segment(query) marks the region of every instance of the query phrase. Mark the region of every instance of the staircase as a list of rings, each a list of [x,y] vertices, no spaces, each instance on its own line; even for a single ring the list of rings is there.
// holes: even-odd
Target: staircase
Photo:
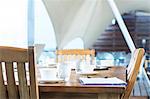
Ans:
[[[133,11],[135,12],[126,13],[122,15],[123,18],[131,36],[134,42],[136,47],[144,47],[146,51],[146,52],[150,52],[150,13],[143,12],[139,11]],[[99,37],[98,38],[95,42],[91,48],[96,49],[96,52],[100,52],[105,51],[105,52],[112,51],[124,51],[129,52],[129,49],[127,45],[119,27],[117,21],[116,21],[112,23],[114,24],[109,25],[108,28],[106,28],[104,33],[100,33]]]

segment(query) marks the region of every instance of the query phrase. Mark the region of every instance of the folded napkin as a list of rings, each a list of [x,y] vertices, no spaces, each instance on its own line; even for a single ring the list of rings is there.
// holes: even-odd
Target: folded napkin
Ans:
[[[89,85],[126,85],[128,84],[124,81],[116,77],[111,77],[113,78],[79,78],[79,81],[82,83],[80,84]]]

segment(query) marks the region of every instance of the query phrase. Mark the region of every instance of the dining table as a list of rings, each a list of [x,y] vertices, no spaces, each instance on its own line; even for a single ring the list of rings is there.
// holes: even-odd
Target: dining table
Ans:
[[[104,85],[85,85],[81,83],[79,79],[80,77],[91,78],[95,77],[106,78],[116,77],[126,82],[126,67],[122,66],[109,66],[108,69],[98,69],[96,70],[96,74],[88,74],[86,75],[78,74],[74,69],[72,70],[71,71],[70,79],[67,81],[55,82],[40,82],[38,83],[40,96],[40,99],[120,99],[121,95],[125,92],[126,86],[127,85],[120,85],[122,84],[115,85],[111,84],[113,85],[102,84]]]

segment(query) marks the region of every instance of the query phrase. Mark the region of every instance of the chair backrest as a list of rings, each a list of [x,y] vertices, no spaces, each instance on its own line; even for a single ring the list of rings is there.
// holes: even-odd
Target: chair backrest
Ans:
[[[64,50],[57,50],[56,53],[57,57],[56,58],[56,62],[70,61],[73,60],[88,60],[86,61],[90,60],[93,64],[95,55],[95,51],[93,48],[92,50],[88,49],[66,49]]]
[[[144,56],[144,52],[145,52],[143,48],[139,48],[137,49],[136,49],[132,55],[129,65],[127,69],[127,86],[124,93],[123,93],[121,98],[124,99],[129,99],[131,92],[134,86],[134,84],[135,82],[140,68],[143,56]]]
[[[38,92],[39,94],[38,89],[36,77],[36,73],[34,59],[34,47],[32,46],[29,47],[27,51],[27,49],[19,48],[12,47],[0,46],[0,99],[39,99]]]

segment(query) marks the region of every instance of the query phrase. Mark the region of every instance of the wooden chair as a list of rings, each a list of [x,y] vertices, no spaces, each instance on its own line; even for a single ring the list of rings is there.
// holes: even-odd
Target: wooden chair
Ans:
[[[144,57],[144,52],[145,52],[143,48],[138,48],[140,49],[136,49],[131,58],[131,60],[127,69],[128,70],[127,73],[127,84],[128,84],[126,88],[124,93],[122,94],[121,99],[129,99],[131,93],[134,86],[134,84],[136,80],[140,67],[142,61],[143,55]]]
[[[65,50],[57,50],[56,53],[57,57],[56,58],[56,62],[70,61],[73,60],[83,60],[88,61],[88,60],[92,62],[93,63],[94,63],[95,51],[96,50],[91,49],[93,50],[87,49],[67,49]]]
[[[39,99],[38,92],[39,94],[38,89],[35,71],[34,54],[34,47],[32,46],[29,47],[27,51],[27,49],[19,48],[12,47],[0,46],[0,99]],[[27,65],[25,65],[26,62],[30,63]],[[27,72],[26,69],[27,71],[26,67],[30,68],[28,70]],[[17,82],[15,78],[18,78],[18,82]],[[6,70],[6,75],[5,75],[4,71],[5,72]],[[4,68],[1,67],[5,67],[5,71]],[[13,68],[16,67],[16,69]],[[29,78],[28,80],[26,79]],[[17,76],[16,74],[17,72]],[[30,78],[30,82],[29,80]],[[4,79],[5,78],[7,79]]]
[[[147,68],[149,63],[150,63],[150,60],[148,59],[145,60],[145,64],[144,68]]]

